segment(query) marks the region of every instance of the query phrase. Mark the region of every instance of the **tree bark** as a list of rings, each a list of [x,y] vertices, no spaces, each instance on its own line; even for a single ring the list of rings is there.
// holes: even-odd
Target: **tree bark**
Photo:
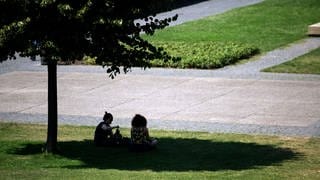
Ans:
[[[48,75],[48,120],[47,133],[46,152],[52,153],[56,153],[57,151],[57,138],[58,126],[58,122],[57,117],[58,119],[57,112],[57,64],[55,60],[47,59]]]

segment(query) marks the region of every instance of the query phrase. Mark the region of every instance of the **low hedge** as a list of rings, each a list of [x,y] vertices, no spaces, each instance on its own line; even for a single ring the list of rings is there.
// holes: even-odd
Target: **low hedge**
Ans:
[[[231,64],[233,64],[239,60],[248,58],[258,53],[259,53],[259,49],[251,45],[231,42],[200,42],[196,43],[178,42],[154,42],[153,44],[159,47],[161,47],[177,60],[164,61],[157,59],[152,61],[151,64],[154,67],[162,67],[185,68],[191,68],[210,69],[219,68]]]

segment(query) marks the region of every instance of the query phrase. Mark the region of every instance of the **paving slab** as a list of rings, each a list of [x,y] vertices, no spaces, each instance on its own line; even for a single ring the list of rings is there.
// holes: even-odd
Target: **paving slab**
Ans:
[[[58,101],[59,123],[66,124],[74,123],[78,125],[96,125],[101,119],[104,111],[110,111],[115,116],[115,121],[125,127],[130,127],[131,118],[137,113],[145,115],[150,121],[150,127],[155,128],[190,130],[201,130],[213,132],[259,132],[279,133],[278,128],[295,128],[288,132],[281,130],[289,134],[295,132],[304,135],[317,135],[320,126],[316,126],[320,121],[320,81],[288,81],[240,79],[207,78],[189,77],[179,77],[127,75],[122,75],[113,80],[106,78],[107,74],[97,73],[58,73]],[[0,75],[0,117],[1,121],[14,121],[34,123],[41,122],[46,124],[47,104],[47,87],[45,79],[47,72],[28,72],[18,71]],[[265,128],[270,130],[260,130]]]

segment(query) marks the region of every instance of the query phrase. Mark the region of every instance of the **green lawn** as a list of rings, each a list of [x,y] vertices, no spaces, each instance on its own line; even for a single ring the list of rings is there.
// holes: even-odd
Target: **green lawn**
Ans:
[[[307,26],[314,23],[318,22],[320,18],[320,0],[265,0],[264,2],[251,6],[237,9],[218,15],[172,27],[159,31],[153,36],[145,38],[157,44],[173,44],[178,43],[174,48],[174,55],[183,57],[187,51],[192,52],[194,47],[201,43],[218,43],[221,47],[215,52],[215,48],[202,48],[202,50],[189,58],[184,57],[185,61],[198,57],[203,58],[206,64],[206,57],[209,54],[225,53],[220,49],[228,49],[230,43],[237,44],[237,47],[244,45],[253,48],[258,48],[263,53],[286,45],[306,37]],[[190,48],[184,46],[179,50],[175,50],[179,47],[179,43],[190,44]],[[259,51],[253,51],[248,51],[248,55],[243,57],[249,57]],[[235,57],[235,60],[229,62],[233,63],[240,59]],[[226,50],[225,54],[229,55],[233,55]],[[168,48],[167,50],[172,53],[172,48]]]
[[[46,134],[46,126],[40,125],[31,125],[0,123],[0,167],[1,179],[184,179],[287,179],[320,179],[320,138],[302,138],[250,135],[224,134],[213,134],[201,132],[180,132],[151,130],[151,134],[159,139],[160,143],[157,150],[145,153],[131,153],[125,148],[96,148],[92,142],[94,127],[59,126],[59,145],[61,153],[57,155],[41,153]],[[124,128],[123,134],[128,136],[129,130]]]
[[[309,53],[294,59],[294,60],[286,62],[282,64],[262,70],[265,72],[269,72],[286,73],[292,73],[311,74],[320,74],[320,48],[314,50]]]

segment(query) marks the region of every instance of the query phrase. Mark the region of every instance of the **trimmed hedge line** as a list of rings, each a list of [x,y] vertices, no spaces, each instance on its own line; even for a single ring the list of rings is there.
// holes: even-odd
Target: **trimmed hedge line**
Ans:
[[[176,60],[171,60],[166,62],[162,60],[157,59],[152,61],[151,64],[154,67],[163,67],[186,68],[191,68],[210,69],[219,68],[227,65],[232,64],[242,59],[245,59],[259,53],[259,49],[251,45],[231,42],[201,42],[197,43],[177,42],[154,42],[154,46],[155,45],[162,48],[169,53],[170,56],[177,57]]]

